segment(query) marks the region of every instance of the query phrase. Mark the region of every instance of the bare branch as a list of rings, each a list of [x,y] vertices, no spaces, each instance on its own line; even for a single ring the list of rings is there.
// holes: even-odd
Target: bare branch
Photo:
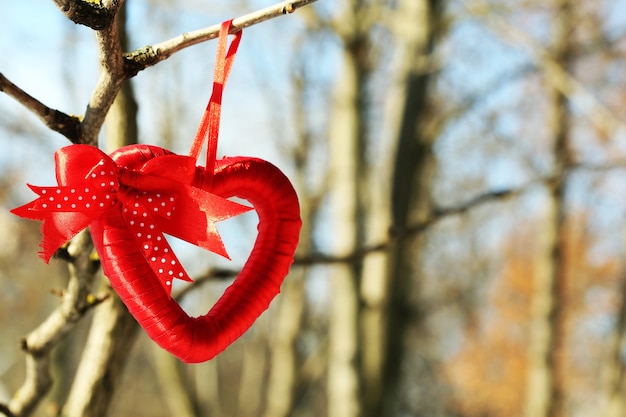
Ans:
[[[9,410],[15,417],[22,417],[30,415],[41,400],[49,390],[52,384],[52,378],[50,374],[50,353],[52,349],[73,327],[95,303],[95,298],[90,296],[92,283],[99,265],[91,257],[92,245],[91,240],[87,232],[83,232],[70,244],[68,251],[74,261],[69,264],[70,274],[68,285],[66,290],[63,294],[61,305],[42,323],[22,340],[22,348],[26,354],[26,379],[9,403]]]
[[[95,30],[101,30],[111,25],[115,18],[117,11],[117,4],[120,1],[107,1],[103,2],[99,1],[79,0],[53,0],[59,9],[71,20],[75,23],[89,27]]]
[[[97,85],[94,90],[82,121],[78,118],[50,108],[28,94],[12,83],[0,73],[0,90],[10,95],[43,120],[47,127],[64,135],[73,143],[82,143],[97,145],[97,139],[106,115],[125,79],[122,51],[118,34],[118,26],[116,18],[96,30],[96,36],[102,70]],[[70,0],[68,1],[57,1],[58,6],[69,11],[83,10],[93,3],[79,0]],[[123,1],[110,0],[90,10],[103,10],[115,17]]]
[[[87,107],[82,125],[84,137],[84,143],[93,145],[97,145],[98,136],[107,114],[126,78],[124,75],[124,67],[122,55],[122,48],[118,31],[118,23],[116,18],[110,25],[103,29],[96,32],[96,37],[98,45],[99,57],[101,64],[101,73],[98,82]],[[122,3],[112,2],[118,6],[115,6],[115,15]]]
[[[175,53],[190,46],[212,39],[217,38],[221,25],[218,24],[191,32],[186,32],[179,36],[153,45],[140,48],[124,55],[126,66],[127,75],[131,77],[135,75],[140,71],[146,68],[154,65],[168,58]],[[244,15],[233,20],[230,33],[236,33],[249,26],[283,15],[292,13],[299,8],[314,2],[318,0],[290,0],[281,2],[260,10]]]
[[[138,333],[139,326],[117,295],[113,295],[104,301],[95,312],[93,322],[81,358],[74,381],[61,415],[69,417],[86,417],[105,416],[129,355],[129,353]]]
[[[388,239],[371,245],[361,247],[350,253],[341,256],[319,253],[310,253],[303,256],[296,256],[293,265],[300,266],[325,265],[347,263],[360,263],[368,254],[389,250],[400,242],[418,235],[437,223],[452,216],[456,216],[464,214],[479,206],[490,203],[503,201],[521,195],[534,185],[543,184],[550,186],[557,180],[552,177],[547,177],[528,182],[520,187],[504,190],[491,191],[477,196],[457,206],[435,209],[425,220],[402,230],[390,230]],[[202,275],[194,279],[194,283],[186,287],[173,296],[179,301],[184,297],[198,286],[217,279],[222,280],[235,278],[240,272],[236,269],[218,269],[212,268]]]
[[[302,257],[296,257],[293,265],[302,266],[319,265],[324,264],[357,263],[362,262],[363,258],[372,253],[385,251],[390,249],[404,240],[412,238],[428,229],[437,223],[452,216],[456,216],[464,214],[479,206],[490,203],[497,202],[516,197],[527,191],[529,187],[541,183],[552,184],[555,180],[550,177],[536,181],[532,181],[518,188],[505,190],[491,191],[477,196],[464,203],[457,206],[442,208],[437,208],[424,220],[420,222],[402,230],[390,230],[388,239],[371,245],[362,247],[351,253],[341,256],[320,253],[307,255]]]
[[[388,250],[404,240],[412,238],[439,222],[452,216],[458,216],[469,212],[475,208],[487,204],[502,201],[520,196],[533,186],[542,184],[548,187],[554,187],[568,171],[575,169],[594,171],[605,171],[617,169],[626,169],[626,160],[617,160],[603,164],[572,164],[564,167],[560,174],[535,179],[515,188],[491,191],[476,196],[461,204],[449,207],[435,208],[426,219],[402,230],[390,230],[388,239],[374,244],[362,247],[351,253],[341,256],[319,253],[308,254],[300,257],[296,256],[293,266],[304,266],[346,263],[359,263],[369,254]]]
[[[179,301],[179,302],[193,290],[199,286],[210,281],[217,280],[222,280],[233,279],[239,274],[240,270],[232,269],[211,268],[207,272],[200,276],[193,279],[193,284],[192,284],[185,287],[173,295],[173,299],[174,298]]]
[[[82,136],[82,130],[79,117],[68,115],[58,110],[50,108],[39,101],[14,84],[0,72],[0,90],[17,101],[41,119],[48,128],[61,134],[69,139],[72,143],[79,143]]]
[[[19,88],[0,73],[0,90],[14,98],[44,121],[47,127],[62,134],[73,143],[84,143],[97,146],[98,136],[107,114],[124,81],[146,68],[154,65],[166,59],[176,52],[188,47],[218,37],[220,24],[184,34],[172,39],[125,54],[123,54],[118,34],[118,22],[115,18],[123,2],[119,0],[111,0],[100,2],[91,2],[83,0],[54,0],[58,7],[73,21],[97,29],[96,34],[99,50],[99,56],[102,67],[101,74],[85,112],[83,120],[48,107]],[[235,33],[245,28],[281,15],[292,13],[299,8],[317,0],[290,0],[279,3],[234,19],[231,33]]]

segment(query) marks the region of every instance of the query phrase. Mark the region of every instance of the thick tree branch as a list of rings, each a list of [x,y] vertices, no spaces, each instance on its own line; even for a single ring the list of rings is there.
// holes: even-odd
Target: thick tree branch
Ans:
[[[0,403],[0,414],[1,414],[7,417],[16,417],[11,412],[7,405],[3,404]]]
[[[219,24],[190,32],[186,32],[179,36],[153,45],[140,48],[124,55],[127,75],[131,77],[135,75],[140,71],[146,68],[154,65],[168,58],[175,53],[190,46],[212,39],[217,38],[221,26]],[[283,15],[292,13],[299,8],[317,1],[318,0],[290,0],[281,2],[260,10],[245,15],[234,19],[232,24],[231,33],[235,33],[245,28],[264,21]]]
[[[67,18],[71,20],[75,23],[89,27],[95,30],[100,30],[110,26],[115,19],[118,4],[122,1],[76,0],[53,0],[59,9],[65,14]]]
[[[63,408],[63,415],[67,417],[93,417],[106,415],[118,385],[132,345],[138,332],[139,327],[117,295],[113,295],[97,309],[73,384]],[[125,82],[110,108],[105,111],[108,115],[105,142],[102,147],[107,153],[124,146],[136,144],[138,140],[137,113],[138,109],[132,86]],[[115,40],[98,39],[102,57],[109,56],[118,62],[103,63],[104,73],[115,74],[121,66],[121,50],[125,47],[127,40],[125,25],[126,17],[125,9],[121,8],[118,19],[120,32],[107,35]],[[111,28],[116,28],[118,24],[114,24]]]
[[[61,305],[41,324],[22,340],[22,348],[26,354],[26,379],[9,403],[8,408],[15,417],[24,417],[31,414],[52,385],[52,378],[50,372],[50,351],[73,327],[96,302],[96,298],[91,295],[92,283],[99,265],[90,257],[93,247],[88,233],[84,232],[68,246],[68,253],[73,260],[69,265],[70,273],[68,285],[63,295]]]
[[[118,24],[117,19],[105,28],[96,32],[96,36],[101,66],[101,73],[98,82],[87,107],[82,125],[85,144],[97,145],[98,136],[107,114],[125,80],[122,53],[122,48],[118,31]],[[115,14],[123,2],[112,2],[117,5],[115,8]]]
[[[82,136],[81,120],[77,117],[68,115],[58,110],[50,108],[39,101],[14,84],[0,72],[0,90],[17,101],[41,119],[48,128],[61,134],[69,139],[72,143],[79,143]]]

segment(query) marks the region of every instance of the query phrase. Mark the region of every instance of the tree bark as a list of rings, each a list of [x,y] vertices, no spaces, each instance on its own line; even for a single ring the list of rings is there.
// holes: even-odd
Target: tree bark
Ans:
[[[417,66],[418,57],[427,57],[432,53],[438,35],[442,4],[436,0],[404,0],[399,3],[398,18],[407,23],[397,35],[404,50],[405,90],[402,97],[401,116],[398,132],[391,191],[393,232],[400,234],[412,225],[418,224],[428,218],[433,208],[430,186],[436,162],[431,151],[436,137],[425,129],[426,124],[423,116],[428,106],[429,86],[432,81],[432,73]],[[409,313],[420,308],[412,305],[411,295],[418,292],[418,279],[415,275],[415,268],[419,261],[419,245],[408,239],[403,239],[389,253],[389,309],[386,318],[386,338],[384,371],[382,385],[381,416],[394,416],[410,402],[401,388],[408,382],[403,380],[402,370],[406,360],[407,346],[423,342],[415,339],[419,334],[419,318]]]
[[[270,369],[267,381],[267,404],[264,417],[286,417],[292,414],[294,399],[294,394],[298,381],[297,356],[295,348],[296,340],[301,330],[305,301],[304,292],[304,270],[299,270],[291,273],[283,285],[279,302],[276,313],[276,329],[270,333],[269,353],[270,357],[269,364]]]
[[[137,324],[116,295],[112,295],[97,308],[93,319],[93,323],[70,394],[63,410],[63,415],[69,417],[98,417],[105,416],[113,396],[119,384],[120,378],[130,350],[134,341],[138,328]]]
[[[169,410],[168,415],[179,417],[196,417],[197,415],[194,409],[192,401],[189,398],[189,392],[186,388],[179,367],[180,362],[177,358],[161,348],[157,344],[152,344],[153,361],[162,396]]]
[[[564,249],[566,210],[565,203],[566,183],[572,162],[569,140],[570,131],[567,97],[560,91],[549,85],[552,104],[550,127],[554,141],[553,151],[555,164],[554,172],[557,180],[550,190],[550,202],[552,217],[546,228],[544,237],[549,244],[549,253],[540,259],[531,301],[531,315],[529,327],[529,347],[527,389],[524,414],[528,417],[559,417],[563,415],[565,374],[564,370],[565,316],[563,301],[566,295],[566,279]],[[570,66],[571,46],[571,33],[575,3],[564,0],[556,0],[557,18],[554,25],[554,33],[552,37],[555,41],[553,52],[555,60],[565,70]]]
[[[604,386],[604,406],[603,415],[606,417],[620,417],[626,415],[626,367],[624,364],[622,353],[626,347],[626,279],[622,281],[621,304],[616,321],[615,328],[611,333],[607,341],[608,349],[607,357],[603,364],[602,375]]]
[[[333,238],[332,251],[337,254],[348,254],[354,252],[357,246],[358,224],[358,171],[360,118],[358,102],[361,88],[358,63],[349,51],[343,53],[343,71],[335,90],[329,149],[330,154],[332,221]],[[332,268],[330,273],[331,301],[329,324],[328,371],[327,389],[328,417],[356,417],[359,413],[359,378],[356,366],[358,341],[357,326],[358,311],[357,272],[352,264],[340,264]]]

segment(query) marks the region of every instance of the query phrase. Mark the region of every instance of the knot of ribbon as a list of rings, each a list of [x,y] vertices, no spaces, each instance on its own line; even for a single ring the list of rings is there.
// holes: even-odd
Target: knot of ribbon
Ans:
[[[70,145],[55,152],[55,160],[58,186],[41,187],[28,185],[40,197],[11,211],[18,216],[43,221],[42,229],[43,235],[40,255],[47,263],[56,249],[101,216],[121,216],[144,257],[168,294],[171,294],[173,279],[191,281],[163,234],[168,234],[228,258],[227,253],[214,223],[246,212],[252,209],[192,186],[196,168],[195,158],[173,154],[158,155],[135,167],[120,166],[109,156],[95,147],[84,145]]]

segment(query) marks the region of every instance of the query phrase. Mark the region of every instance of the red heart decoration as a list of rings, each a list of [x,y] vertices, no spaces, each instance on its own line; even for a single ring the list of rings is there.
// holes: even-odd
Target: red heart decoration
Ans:
[[[280,286],[291,265],[298,241],[301,224],[297,195],[290,182],[277,167],[261,159],[241,157],[227,158],[216,161],[213,173],[196,166],[193,158],[174,154],[159,147],[147,145],[132,145],[117,150],[109,157],[96,148],[84,145],[73,145],[60,149],[55,155],[58,187],[30,187],[40,196],[36,200],[12,211],[19,216],[43,221],[42,258],[47,261],[59,246],[88,225],[105,274],[131,313],[154,341],[184,362],[193,363],[209,360],[223,350],[246,331],[280,291]],[[240,274],[206,315],[192,318],[170,296],[172,279],[190,280],[162,234],[168,233],[202,247],[227,256],[213,223],[249,210],[249,208],[229,201],[229,197],[239,197],[251,203],[259,216],[258,236],[251,253]]]
[[[280,291],[280,286],[291,265],[298,241],[301,224],[297,195],[290,182],[278,168],[262,159],[235,157],[218,160],[213,175],[208,175],[203,167],[196,168],[193,186],[225,198],[236,196],[251,202],[259,217],[258,236],[248,260],[238,276],[207,314],[199,317],[190,317],[164,290],[137,246],[121,215],[104,217],[92,223],[90,228],[97,251],[101,255],[103,271],[131,313],[155,342],[186,363],[207,361],[223,350],[246,331]],[[145,162],[145,158],[171,154],[163,149],[146,145],[134,145],[116,151],[111,155],[118,165],[132,167]]]

